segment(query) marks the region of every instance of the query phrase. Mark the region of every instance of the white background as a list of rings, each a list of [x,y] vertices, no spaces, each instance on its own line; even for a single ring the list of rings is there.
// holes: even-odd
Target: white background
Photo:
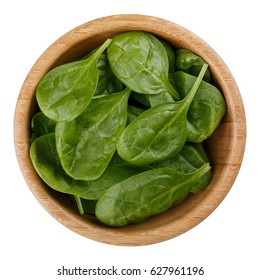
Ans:
[[[259,87],[260,77],[260,59],[259,30],[260,22],[258,1],[186,0],[171,1],[161,0],[97,0],[91,1],[75,0],[71,1],[61,0],[32,1],[26,0],[7,0],[0,3],[0,85],[1,99],[0,103],[1,145],[0,162],[1,166],[0,197],[0,258],[0,278],[5,280],[14,279],[110,279],[124,279],[120,277],[64,277],[55,275],[62,265],[72,268],[78,266],[91,268],[116,266],[121,267],[148,269],[154,266],[204,266],[205,275],[196,277],[177,277],[156,276],[160,279],[259,279],[260,225],[259,145],[260,93]],[[22,176],[15,157],[13,141],[13,119],[16,101],[21,87],[27,74],[35,61],[49,45],[66,32],[83,23],[102,16],[123,13],[133,13],[157,16],[177,23],[197,34],[215,49],[229,67],[240,89],[247,115],[247,143],[243,164],[239,174],[230,192],[221,204],[207,219],[190,231],[176,238],[158,244],[139,247],[128,247],[108,245],[87,239],[67,229],[48,214],[36,200],[27,186]],[[134,279],[152,279],[147,274]]]

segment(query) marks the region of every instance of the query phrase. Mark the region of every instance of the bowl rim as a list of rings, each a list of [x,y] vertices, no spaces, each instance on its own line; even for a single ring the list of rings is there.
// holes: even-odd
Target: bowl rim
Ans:
[[[243,102],[237,85],[230,71],[222,59],[207,43],[194,33],[179,25],[170,21],[153,16],[134,14],[120,14],[98,18],[85,23],[71,30],[63,35],[47,48],[31,68],[23,84],[19,94],[15,110],[14,123],[14,143],[16,155],[23,176],[29,188],[41,205],[57,220],[68,228],[81,235],[93,240],[114,245],[135,246],[153,244],[173,238],[189,230],[201,222],[212,213],[225,197],[234,183],[242,163],[246,140],[246,123]],[[194,208],[185,215],[174,220],[169,220],[163,224],[157,223],[156,227],[144,228],[138,225],[131,225],[124,228],[108,228],[100,225],[94,221],[88,223],[83,216],[75,215],[74,211],[69,209],[59,202],[59,200],[51,195],[52,191],[41,187],[43,183],[34,170],[29,157],[29,129],[28,125],[35,106],[33,95],[36,89],[37,83],[46,72],[63,61],[69,61],[72,55],[70,50],[91,38],[95,38],[99,45],[108,35],[124,32],[124,30],[141,30],[153,33],[172,43],[177,47],[187,48],[194,51],[208,63],[214,77],[219,77],[217,81],[222,90],[228,105],[229,117],[227,121],[232,124],[232,146],[224,167],[224,175],[217,177],[222,188],[206,192],[205,197],[214,196],[213,201],[199,205],[194,204]],[[90,45],[91,50],[96,46]]]

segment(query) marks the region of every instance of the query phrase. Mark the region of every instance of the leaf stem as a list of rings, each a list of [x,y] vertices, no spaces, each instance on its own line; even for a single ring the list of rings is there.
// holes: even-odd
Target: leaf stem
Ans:
[[[205,74],[208,67],[208,64],[204,63],[200,72],[197,78],[188,94],[183,100],[186,104],[186,101],[189,105],[190,104],[194,97],[194,96],[196,93]]]
[[[78,207],[79,212],[82,216],[84,214],[84,210],[81,202],[81,198],[79,196],[75,195],[74,196],[75,200]]]
[[[95,53],[94,51],[93,57],[95,57],[95,59],[98,59],[100,56],[104,51],[110,44],[112,41],[112,39],[107,39],[96,51]]]

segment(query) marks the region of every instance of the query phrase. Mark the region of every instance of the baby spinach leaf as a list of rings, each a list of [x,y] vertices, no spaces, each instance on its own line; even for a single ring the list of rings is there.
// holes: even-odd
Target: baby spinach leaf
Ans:
[[[192,174],[184,174],[177,171],[172,168],[165,167],[146,171],[131,177],[119,183],[108,189],[102,197],[97,201],[95,214],[97,218],[106,225],[113,226],[124,226],[128,224],[137,223],[141,222],[149,217],[163,212],[176,205],[185,199],[189,193],[190,189],[194,182],[198,180],[202,176],[211,168],[206,164]]]
[[[41,80],[38,85],[36,92],[36,96],[40,109],[46,116],[55,121],[70,121],[79,115],[87,106],[90,102],[96,90],[99,76],[97,65],[98,58],[111,42],[111,39],[109,39],[91,55],[85,59],[61,65],[48,72]]]
[[[167,92],[162,92],[162,93],[155,95],[147,95],[149,99],[151,107],[152,107],[159,104],[169,102],[173,102],[174,100],[172,96]]]
[[[31,142],[38,137],[55,131],[55,128],[56,122],[55,122],[47,117],[41,112],[37,112],[33,117],[31,121],[31,131],[32,133],[31,138]]]
[[[84,181],[76,180],[68,176],[63,169],[60,163],[59,157],[56,148],[55,137],[55,133],[51,133],[39,137],[31,144],[30,149],[30,157],[32,161],[34,167],[37,172],[42,179],[47,185],[53,189],[63,193],[66,193],[82,197],[88,198],[88,194],[87,196],[89,185],[88,187],[88,182]]]
[[[185,49],[180,49],[176,50],[176,69],[179,70],[183,71],[189,74],[196,76],[198,76],[199,73],[204,63],[204,61],[201,57],[197,56],[197,55],[189,50]],[[210,83],[211,79],[211,75],[209,70],[208,68],[203,78],[203,80]]]
[[[88,187],[88,191],[86,193],[85,198],[87,195],[88,199],[95,200],[99,199],[104,193],[107,189],[120,182],[124,180],[145,170],[146,169],[142,168],[138,168],[135,166],[133,166],[128,163],[124,161],[116,154],[115,154],[105,170],[99,178],[95,180],[89,181],[87,183]],[[147,166],[146,170],[151,168],[148,167]]]
[[[120,156],[125,160],[137,165],[150,164],[157,161],[169,158],[179,153],[185,143],[187,134],[187,113],[190,105],[205,72],[207,68],[207,63],[203,67],[190,92],[183,100],[176,102],[172,102],[159,104],[145,111],[129,124],[121,135],[117,144],[117,150]]]
[[[109,46],[107,50],[108,57],[112,70],[119,80],[132,90],[144,94],[157,94],[165,91],[169,92],[177,101],[179,99],[179,95],[172,86],[168,79],[169,64],[167,54],[165,49],[161,42],[156,37],[149,33],[137,31],[133,31],[120,34],[113,38],[112,42]]]
[[[106,52],[102,53],[98,60],[97,65],[99,73],[99,77],[97,87],[95,92],[95,96],[98,95],[104,95],[122,91],[123,89],[123,84],[116,78],[111,69],[108,60]]]
[[[188,174],[194,172],[205,164],[210,162],[205,151],[201,143],[186,143],[183,147],[179,154],[169,159],[151,165],[152,168],[170,167],[173,168],[181,173]],[[205,188],[208,184],[211,178],[211,170],[209,169],[205,174],[191,186],[191,192],[198,192]]]
[[[55,134],[51,133],[39,137],[31,144],[30,151],[30,155],[34,168],[46,184],[53,189],[63,193],[71,194],[80,198],[83,205],[82,198],[89,200],[96,200],[110,187],[126,179],[143,171],[143,169],[138,169],[123,161],[119,156],[115,155],[112,159],[105,171],[97,180],[92,181],[76,180],[66,174],[61,165],[59,157],[56,149]]]
[[[147,107],[152,107],[161,103],[170,102],[174,101],[174,99],[169,92],[162,92],[158,94],[141,94],[134,92],[131,96],[141,104]]]
[[[206,82],[202,81],[191,103],[187,116],[188,120],[187,125],[187,141],[194,142],[201,142],[209,137],[214,131],[219,124],[224,115],[226,111],[226,104],[223,96],[218,89],[214,86]],[[172,78],[173,85],[184,99],[186,95],[187,96],[196,79],[197,78],[193,76],[181,71],[173,73]]]
[[[175,70],[175,62],[176,60],[174,51],[171,45],[166,41],[162,39],[160,39],[160,41],[163,45],[165,48],[167,55],[169,63],[169,73],[173,73]]]
[[[122,92],[100,97],[92,100],[88,107],[76,118],[69,122],[58,122],[55,129],[57,149],[62,165],[66,173],[75,179],[86,180],[94,180],[101,176],[111,159],[116,149],[116,143],[126,124],[127,116],[127,103],[130,92],[128,88],[122,91]]]

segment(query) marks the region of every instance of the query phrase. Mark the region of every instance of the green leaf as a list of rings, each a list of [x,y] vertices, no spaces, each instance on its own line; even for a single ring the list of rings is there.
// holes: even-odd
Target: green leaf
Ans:
[[[98,58],[111,42],[109,38],[105,43],[101,46],[91,55],[85,59],[61,65],[51,70],[42,78],[37,87],[36,96],[40,109],[46,116],[55,121],[68,121],[72,120],[80,114],[88,105],[92,99],[97,87],[99,76],[97,65]]]
[[[224,115],[226,111],[226,105],[225,100],[223,96],[219,90],[214,86],[206,82],[202,81],[198,89],[196,94],[193,99],[189,108],[187,117],[188,121],[187,126],[187,141],[194,142],[201,142],[208,138],[212,134],[219,124]],[[196,79],[197,78],[193,76],[181,71],[177,71],[172,76],[172,81],[175,88],[176,88],[183,98],[187,96]]]
[[[176,60],[174,51],[171,45],[166,41],[162,39],[160,39],[160,41],[163,45],[166,51],[169,63],[169,73],[173,73],[175,70],[175,62]]]
[[[179,153],[185,143],[187,135],[187,113],[190,105],[205,72],[208,66],[205,63],[199,76],[194,83],[192,88],[186,98],[177,102],[171,102],[159,104],[147,110],[141,114],[126,127],[117,144],[117,150],[119,154],[123,159],[132,163],[140,165],[151,164],[151,163],[169,158]]]
[[[55,130],[55,128],[56,122],[55,122],[47,117],[41,112],[37,112],[33,117],[31,121],[31,131],[32,133],[31,138],[31,142],[35,139],[43,135],[54,132]]]
[[[149,167],[156,168],[169,167],[173,168],[178,171],[185,174],[189,174],[194,172],[203,166],[205,164],[210,162],[205,151],[201,143],[185,143],[181,151],[175,156],[171,158],[154,164]],[[205,188],[208,184],[211,178],[211,170],[208,170],[204,175],[200,177],[200,179],[193,183],[190,191],[195,193],[200,191]]]
[[[131,177],[119,183],[108,189],[102,197],[98,201],[96,205],[96,217],[105,224],[111,226],[124,226],[129,224],[142,222],[149,217],[163,212],[167,210],[171,207],[178,204],[184,200],[187,196],[193,183],[206,173],[210,168],[208,164],[206,164],[192,174],[184,174],[167,167],[146,171]]]
[[[108,60],[107,55],[106,53],[102,53],[98,60],[97,65],[99,73],[99,77],[97,87],[95,92],[95,96],[100,95],[105,95],[113,93],[122,91],[123,89],[123,84],[116,78],[111,69]]]
[[[107,189],[120,182],[126,179],[143,171],[144,171],[144,168],[139,168],[135,167],[124,161],[116,154],[115,154],[105,170],[99,178],[95,180],[89,181],[87,181],[88,189],[88,190],[85,195],[88,199],[95,200],[99,199],[104,193]],[[150,169],[148,166],[145,170]]]
[[[183,71],[189,74],[196,76],[198,76],[201,69],[204,63],[205,63],[203,59],[194,53],[189,50],[185,49],[179,49],[177,50],[176,51],[176,69],[179,70]],[[203,80],[210,83],[211,79],[211,74],[209,70],[208,68],[203,78]]]
[[[137,31],[133,31],[117,35],[109,46],[107,51],[110,64],[112,70],[119,80],[132,90],[142,94],[156,94],[167,91],[177,100],[179,99],[179,95],[172,86],[168,79],[169,63],[166,51],[163,45],[156,37],[149,33]]]
[[[88,182],[84,181],[76,180],[68,176],[63,169],[60,162],[56,148],[55,137],[55,133],[51,133],[39,137],[31,144],[30,149],[30,156],[33,165],[38,174],[47,185],[53,189],[60,192],[70,194],[84,198],[88,198],[88,194],[89,188]]]
[[[174,101],[173,97],[167,92],[162,92],[162,93],[155,95],[147,95],[149,99],[151,106],[152,107],[161,103],[172,102]]]
[[[50,134],[47,134],[38,138],[31,144],[30,151],[30,157],[35,169],[39,175],[48,186],[57,191],[79,197],[83,205],[84,205],[82,198],[89,200],[96,200],[110,187],[126,179],[143,171],[143,169],[138,169],[125,162],[115,154],[105,171],[97,180],[90,181],[76,180],[66,174],[61,165],[59,157],[56,148],[55,133]]]
[[[76,118],[69,122],[61,122],[57,123],[55,132],[57,149],[61,163],[66,173],[75,179],[82,180],[96,180],[103,173],[111,159],[116,149],[116,143],[125,127],[127,118],[127,103],[130,92],[127,88],[122,92],[100,97],[92,100],[88,107]]]

